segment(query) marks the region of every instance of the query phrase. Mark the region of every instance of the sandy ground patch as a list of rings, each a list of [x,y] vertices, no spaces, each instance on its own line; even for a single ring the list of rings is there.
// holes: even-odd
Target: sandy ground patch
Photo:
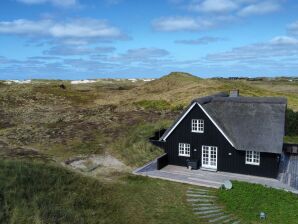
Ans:
[[[112,176],[112,174],[118,173],[129,172],[131,169],[122,162],[116,158],[110,155],[92,155],[87,157],[73,158],[66,161],[65,160],[65,164],[71,168],[82,172],[91,174],[95,176]]]

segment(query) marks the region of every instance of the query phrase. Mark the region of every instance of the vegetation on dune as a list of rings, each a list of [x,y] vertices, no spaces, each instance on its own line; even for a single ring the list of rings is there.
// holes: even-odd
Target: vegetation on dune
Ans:
[[[157,110],[164,110],[169,109],[171,105],[167,101],[163,100],[142,100],[134,103],[135,105],[140,107],[144,109]]]
[[[162,111],[166,110],[171,111],[179,111],[183,110],[184,107],[183,104],[179,104],[173,105],[168,102],[169,101],[163,100],[143,100],[135,102],[134,101],[134,105],[135,105],[140,108],[147,110]]]
[[[163,181],[153,180],[144,177],[124,176],[117,184],[105,183],[89,177],[84,177],[80,175],[62,168],[49,164],[34,162],[8,161],[0,160],[0,223],[11,223],[24,224],[31,223],[35,224],[42,223],[70,223],[74,224],[79,223],[123,223],[127,224],[144,223],[194,223],[196,219],[185,199],[185,193],[186,185]]]
[[[297,83],[278,80],[249,81],[245,80],[204,79],[186,73],[176,72],[150,82],[122,80],[100,80],[94,83],[71,85],[69,81],[47,81],[40,80],[24,85],[0,83],[0,156],[6,160],[0,160],[0,222],[5,223],[195,223],[196,219],[184,199],[186,185],[132,176],[122,173],[113,173],[118,177],[109,182],[99,174],[98,179],[85,177],[53,164],[56,162],[60,163],[73,158],[107,154],[116,157],[131,167],[140,166],[162,154],[162,150],[150,144],[147,139],[157,130],[168,127],[178,114],[193,98],[238,88],[242,96],[286,96],[291,110],[287,110],[287,134],[292,136],[285,137],[287,141],[298,142],[297,135],[298,88]],[[287,219],[284,210],[297,211],[295,199],[291,194],[261,187],[236,182],[232,191],[220,191],[221,202],[231,211],[252,222],[257,222],[256,218],[259,208],[269,212],[271,223],[281,223],[278,214],[286,220],[294,221],[294,212]],[[285,208],[280,205],[274,206],[273,193]]]
[[[192,75],[192,74],[184,72],[172,72],[167,75],[162,77],[161,79],[165,79],[163,80],[170,79],[174,79],[178,81],[178,82],[181,81],[185,82],[186,80],[189,81],[198,81],[196,80],[201,79],[200,77]]]
[[[286,135],[284,139],[285,142],[288,143],[294,143],[298,144],[298,112],[296,112],[291,109],[287,109],[286,114],[286,129],[285,131]]]
[[[287,109],[286,114],[286,135],[291,136],[298,136],[298,112],[295,112],[291,109]]]
[[[153,135],[154,131],[162,129],[168,126],[171,121],[163,121],[156,123],[143,123],[133,126],[128,129],[124,135],[114,142],[111,146],[115,154],[119,155],[122,160],[127,164],[134,167],[143,165],[148,162],[159,156],[163,153],[162,149],[152,145],[147,139]]]
[[[297,195],[282,190],[278,190],[264,187],[260,185],[234,181],[232,190],[222,190],[218,191],[219,202],[225,206],[227,210],[238,215],[246,223],[297,223],[297,218],[298,204]],[[259,218],[259,213],[264,211],[267,215],[266,220],[261,221]]]

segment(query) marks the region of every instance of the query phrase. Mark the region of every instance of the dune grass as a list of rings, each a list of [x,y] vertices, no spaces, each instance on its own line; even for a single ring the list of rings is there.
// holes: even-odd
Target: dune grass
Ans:
[[[159,148],[152,145],[147,139],[152,136],[155,131],[168,127],[171,121],[166,120],[154,123],[146,123],[144,122],[133,126],[128,128],[128,130],[122,130],[125,132],[122,137],[118,138],[111,146],[112,149],[115,155],[117,155],[127,164],[134,167],[140,166],[152,160],[158,156],[162,155],[163,151]]]
[[[2,104],[0,111],[0,131],[1,139],[8,144],[9,158],[20,158],[9,155],[15,153],[11,148],[32,146],[39,155],[47,159],[45,164],[34,160],[26,161],[27,154],[20,160],[0,160],[0,223],[141,223],[198,223],[185,201],[185,185],[123,174],[109,182],[79,175],[59,166],[53,165],[50,161],[62,162],[70,157],[92,154],[110,153],[131,167],[140,166],[164,152],[149,143],[148,139],[155,131],[169,126],[171,122],[165,119],[173,120],[177,115],[193,98],[238,88],[243,96],[286,96],[289,101],[289,108],[298,111],[298,84],[281,81],[258,81],[201,79],[186,73],[176,72],[151,82],[137,82],[110,80],[103,80],[99,82],[81,85],[72,85],[67,81],[42,81],[26,85],[12,85],[0,84],[0,100]],[[270,213],[268,220],[274,223],[295,223],[295,216],[297,209],[297,198],[287,193],[252,185],[246,185],[236,182],[232,191],[220,192],[220,200],[232,213],[237,214],[249,222],[258,223],[257,216],[260,208]],[[60,88],[62,82],[67,89]],[[32,157],[37,157],[34,150]],[[280,205],[273,204],[280,200]]]
[[[196,219],[185,199],[185,195],[186,185],[164,181],[150,179],[145,177],[126,175],[121,178],[119,182],[106,183],[89,177],[85,177],[73,172],[57,166],[43,163],[12,160],[0,160],[0,223],[15,223],[19,224],[26,223],[45,223],[49,224],[56,223],[86,223],[90,224],[95,223],[123,223],[127,224],[158,223],[195,223]]]
[[[275,224],[284,223],[282,224],[291,223],[297,223],[298,215],[298,196],[292,193],[286,192],[282,190],[278,190],[270,188],[267,188],[257,184],[253,184],[242,182],[234,181],[232,190],[222,190],[218,191],[219,201],[222,204],[226,207],[226,209],[232,213],[236,214],[243,220],[245,220],[245,223],[277,223]],[[259,220],[259,214],[261,211],[265,212],[267,216],[266,220]]]
[[[157,110],[165,110],[169,108],[170,108],[171,105],[166,101],[164,100],[140,100],[142,101],[138,101],[134,103],[135,105],[144,109]]]

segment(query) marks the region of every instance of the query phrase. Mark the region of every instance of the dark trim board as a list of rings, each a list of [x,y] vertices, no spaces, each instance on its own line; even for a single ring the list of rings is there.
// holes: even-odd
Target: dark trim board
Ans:
[[[269,153],[260,153],[260,165],[251,165],[245,164],[245,151],[242,151],[235,149],[214,123],[198,104],[195,104],[180,122],[171,132],[163,143],[158,145],[158,146],[162,147],[167,155],[168,164],[183,166],[187,166],[187,159],[195,160],[199,162],[199,168],[201,165],[202,145],[211,146],[217,146],[217,170],[221,171],[269,177],[276,178],[278,172],[279,162],[279,154]],[[204,119],[204,133],[195,133],[191,132],[191,119]],[[178,156],[178,147],[179,143],[186,143],[190,144],[190,157]]]

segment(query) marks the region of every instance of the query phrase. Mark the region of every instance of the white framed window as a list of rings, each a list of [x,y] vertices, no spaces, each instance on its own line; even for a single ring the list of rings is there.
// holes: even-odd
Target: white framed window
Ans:
[[[190,156],[190,144],[184,143],[179,143],[179,156],[191,157]]]
[[[200,119],[192,119],[192,125],[191,123],[192,127],[192,132],[200,133],[204,133],[204,120]]]
[[[246,164],[255,165],[260,165],[260,152],[252,151],[246,151],[246,162],[245,162]]]

